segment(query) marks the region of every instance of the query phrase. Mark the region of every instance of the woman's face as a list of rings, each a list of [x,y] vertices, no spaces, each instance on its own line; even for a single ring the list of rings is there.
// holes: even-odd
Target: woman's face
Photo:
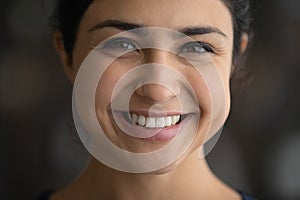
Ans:
[[[195,68],[190,67],[188,63],[166,51],[155,49],[147,49],[129,52],[120,58],[116,58],[105,71],[98,84],[95,100],[95,107],[98,120],[106,135],[114,144],[128,151],[142,153],[157,150],[170,141],[173,137],[153,137],[149,139],[141,139],[130,136],[122,132],[116,124],[112,115],[111,102],[113,91],[119,79],[128,71],[139,65],[150,63],[156,63],[168,66],[181,74],[189,83],[194,91],[201,114],[196,136],[191,151],[202,145],[211,123],[220,128],[225,121],[230,109],[230,103],[229,82],[232,64],[233,30],[230,12],[221,0],[146,0],[102,0],[93,2],[85,13],[79,26],[77,38],[73,53],[72,65],[69,75],[73,80],[82,62],[93,48],[106,39],[133,27],[155,27],[171,29],[176,31],[183,32],[193,27],[195,31],[187,33],[189,37],[198,42],[198,46],[186,46],[187,51],[198,51],[209,55],[219,75],[218,81],[224,86],[225,102],[220,102],[224,115],[217,116],[212,118],[212,109],[209,91],[207,83]],[[184,88],[180,86],[175,86],[176,92],[172,91],[160,84],[145,84],[135,90],[130,98],[129,105],[130,116],[142,122],[134,125],[139,126],[138,130],[149,129],[143,122],[143,115],[146,121],[149,116],[149,109],[155,105],[163,106],[165,116],[153,115],[155,119],[151,119],[158,123],[160,117],[164,117],[164,129],[171,129],[181,123],[176,116],[183,114],[177,97],[184,94]],[[113,44],[112,48],[131,48],[132,44],[126,40],[121,40]],[[106,23],[112,20],[119,23]]]

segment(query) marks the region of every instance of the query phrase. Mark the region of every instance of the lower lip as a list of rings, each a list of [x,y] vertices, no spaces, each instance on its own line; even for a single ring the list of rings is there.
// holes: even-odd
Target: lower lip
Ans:
[[[115,112],[114,115],[117,118],[114,120],[118,120],[118,122],[122,123],[127,130],[126,131],[126,132],[135,133],[143,133],[146,135],[152,135],[151,137],[143,138],[138,138],[145,141],[158,142],[167,142],[173,139],[180,131],[180,127],[184,125],[186,120],[186,119],[181,121],[179,124],[163,128],[157,129],[158,128],[151,129],[136,125],[134,125],[130,123],[123,117],[121,112]]]

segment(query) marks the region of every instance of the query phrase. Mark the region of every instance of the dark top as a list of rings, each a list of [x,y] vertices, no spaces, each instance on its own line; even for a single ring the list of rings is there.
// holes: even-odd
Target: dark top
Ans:
[[[258,199],[247,195],[243,192],[241,191],[236,191],[241,195],[242,199],[243,200],[256,200]]]
[[[50,190],[46,191],[40,196],[38,200],[49,200],[50,196],[54,193],[54,190]],[[243,192],[241,191],[236,191],[241,195],[242,199],[243,200],[257,200],[257,198],[251,197],[247,195]]]
[[[37,200],[49,200],[51,195],[56,191],[54,190],[48,190],[44,192],[43,192]]]

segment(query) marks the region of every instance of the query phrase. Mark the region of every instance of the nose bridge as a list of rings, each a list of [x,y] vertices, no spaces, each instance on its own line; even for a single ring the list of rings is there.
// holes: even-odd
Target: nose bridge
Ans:
[[[174,63],[172,63],[172,57],[171,53],[165,50],[159,49],[148,49],[147,52],[146,61],[144,61],[148,64],[152,64],[155,66],[151,67],[151,69],[149,75],[150,77],[151,75],[151,80],[155,80],[156,82],[163,83],[167,81],[175,81],[169,76],[171,72],[166,70],[167,67],[170,71],[174,67]]]
[[[154,66],[148,66],[150,67],[149,71],[147,70],[149,74],[148,74],[150,82],[144,85],[137,90],[138,95],[142,96],[154,102],[164,102],[169,100],[176,96],[178,92],[176,85],[176,80],[170,75],[170,70],[172,70],[171,61],[171,56],[169,52],[164,50],[156,49],[147,49],[147,58],[146,63]]]
[[[155,63],[159,64],[166,65],[170,64],[170,61],[171,57],[170,52],[167,51],[167,50],[152,48],[148,48],[146,54],[147,54],[146,58],[146,62],[149,63]]]

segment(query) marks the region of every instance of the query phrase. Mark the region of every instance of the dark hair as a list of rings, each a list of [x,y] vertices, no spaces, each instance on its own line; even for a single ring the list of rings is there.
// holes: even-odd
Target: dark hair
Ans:
[[[250,1],[248,0],[223,0],[225,4],[231,12],[233,24],[234,32],[234,36],[233,57],[233,63],[235,66],[239,64],[242,60],[243,57],[241,53],[240,45],[242,37],[242,36],[245,32],[248,36],[250,42],[251,40],[253,35],[252,30],[252,21],[253,21],[251,12],[250,11]]]
[[[72,55],[72,53],[76,39],[77,34],[78,30],[77,30],[81,20],[84,14],[90,5],[93,1],[94,0],[57,0],[56,8],[53,15],[51,19],[51,24],[55,29],[60,31],[62,33],[65,50],[71,61]]]
[[[52,19],[52,24],[55,29],[60,31],[63,36],[63,40],[66,52],[69,56],[70,60],[72,59],[72,53],[74,45],[76,41],[77,30],[80,22],[85,12],[93,1],[94,0],[58,0],[55,12]],[[241,38],[243,33],[247,33],[251,39],[251,24],[252,20],[250,10],[250,4],[249,0],[223,0],[223,1],[230,11],[232,15],[232,19],[234,28],[234,37],[233,60],[233,64],[238,65],[242,58],[240,50],[240,46]]]

